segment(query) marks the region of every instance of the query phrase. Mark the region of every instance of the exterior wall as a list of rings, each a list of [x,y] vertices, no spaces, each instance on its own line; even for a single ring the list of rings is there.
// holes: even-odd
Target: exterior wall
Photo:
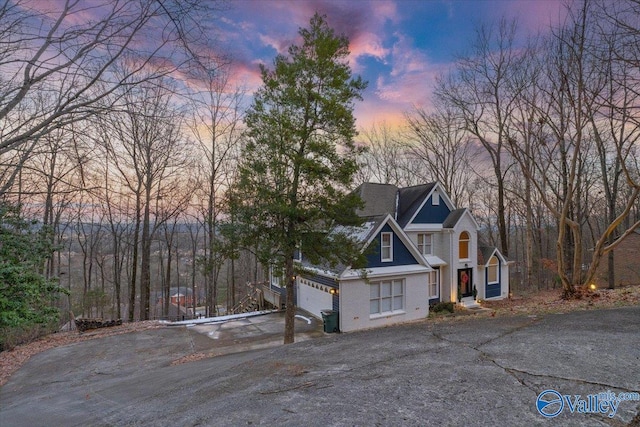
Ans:
[[[392,276],[380,278],[370,279],[371,283],[380,280],[405,279],[404,302],[404,311],[397,313],[392,313],[388,315],[370,315],[370,285],[362,279],[346,280],[340,283],[340,313],[339,318],[340,330],[344,332],[378,327],[425,318],[428,314],[428,299],[427,276],[424,272],[405,276]]]
[[[508,297],[509,293],[509,266],[499,258],[498,276],[499,282],[496,289],[495,285],[491,284],[487,287],[488,274],[488,270],[487,266],[479,266],[478,270],[480,274],[480,286],[477,286],[478,293],[477,298],[484,300],[500,300]],[[495,292],[497,289],[497,296]]]
[[[322,283],[302,277],[297,280],[297,306],[320,319],[322,318],[321,311],[333,309],[333,294],[330,292],[333,288]]]
[[[509,267],[507,263],[502,263],[500,267],[501,275],[501,292],[500,296],[494,299],[503,299],[509,297],[510,290],[509,271]]]
[[[387,223],[369,245],[367,257],[367,267],[370,268],[403,265],[411,265],[418,264],[418,262],[391,227]],[[382,262],[380,252],[380,233],[387,232],[393,233],[393,261]]]
[[[469,216],[465,213],[456,226],[450,240],[451,248],[450,274],[451,294],[454,301],[458,301],[457,279],[458,269],[468,268],[472,268],[472,285],[479,291],[484,282],[477,267],[478,252],[478,240],[476,226]],[[468,232],[470,237],[469,246],[469,258],[465,260],[459,258],[459,240],[460,236],[463,231]]]
[[[440,279],[441,281],[441,294],[440,299],[444,302],[452,302],[456,301],[452,291],[452,269],[451,264],[453,260],[452,257],[452,242],[451,242],[453,234],[449,232],[443,232],[438,235],[439,239],[438,246],[436,249],[436,254],[442,259],[446,261],[449,265],[441,267]]]
[[[629,235],[614,249],[614,262],[615,286],[633,285],[640,284],[640,254],[640,231],[638,228],[636,232]],[[601,260],[594,280],[597,286],[601,288],[608,288],[608,260],[606,254]]]
[[[442,224],[451,211],[447,206],[444,200],[440,198],[439,204],[434,206],[432,200],[433,196],[430,196],[426,201],[420,210],[416,213],[415,217],[411,223],[414,224]]]
[[[498,283],[494,283],[490,284],[488,282],[488,268],[484,267],[484,273],[485,285],[480,287],[485,290],[483,297],[481,298],[485,299],[496,299],[500,297],[502,292],[502,273],[503,275],[502,266],[501,262],[498,267]]]

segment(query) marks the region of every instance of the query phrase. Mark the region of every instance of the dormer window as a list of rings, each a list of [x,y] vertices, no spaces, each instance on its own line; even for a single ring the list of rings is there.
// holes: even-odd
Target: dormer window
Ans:
[[[388,262],[393,261],[393,233],[389,232],[381,232],[380,244],[381,262]]]
[[[459,259],[462,260],[468,260],[470,257],[469,252],[470,240],[470,236],[468,232],[467,231],[463,231],[460,235],[459,240]]]
[[[440,200],[439,193],[435,192],[434,192],[432,196],[432,204],[433,206],[437,206],[440,204]]]

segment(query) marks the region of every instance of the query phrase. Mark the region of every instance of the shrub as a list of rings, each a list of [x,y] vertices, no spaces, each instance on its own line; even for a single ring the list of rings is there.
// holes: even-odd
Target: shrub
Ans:
[[[454,311],[454,303],[452,302],[440,302],[433,305],[430,310],[435,313],[445,312],[453,313]]]

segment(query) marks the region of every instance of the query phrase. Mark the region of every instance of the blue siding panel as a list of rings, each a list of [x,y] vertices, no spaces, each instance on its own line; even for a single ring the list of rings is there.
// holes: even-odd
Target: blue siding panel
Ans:
[[[400,239],[387,223],[369,246],[373,248],[367,256],[367,267],[369,268],[419,264],[419,263]],[[380,249],[380,232],[393,232],[393,261],[385,262],[381,262]]]
[[[495,284],[488,284],[486,287],[486,298],[489,298],[496,297],[500,296],[501,290],[500,282]]]
[[[485,269],[485,281],[486,285],[485,290],[485,298],[490,298],[497,297],[501,295],[501,281],[502,267],[501,269],[502,264],[499,259],[498,266],[498,283],[488,284],[488,269]]]
[[[441,198],[439,205],[433,206],[432,203],[432,195],[426,202],[421,209],[416,215],[412,222],[414,224],[442,224],[450,213],[451,212],[447,206]]]

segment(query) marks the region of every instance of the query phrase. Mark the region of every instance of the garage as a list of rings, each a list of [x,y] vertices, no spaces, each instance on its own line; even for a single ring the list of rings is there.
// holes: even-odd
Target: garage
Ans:
[[[300,279],[298,282],[298,297],[297,306],[302,309],[312,314],[322,320],[321,310],[332,309],[332,300],[333,296],[330,292],[332,288],[328,286],[306,279]]]

